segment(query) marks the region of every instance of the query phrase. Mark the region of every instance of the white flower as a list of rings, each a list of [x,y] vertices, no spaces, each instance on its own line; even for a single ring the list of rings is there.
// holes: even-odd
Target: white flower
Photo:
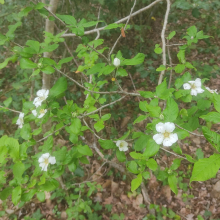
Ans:
[[[178,137],[176,133],[171,133],[174,131],[175,127],[174,123],[169,122],[163,123],[162,124],[161,122],[156,125],[156,130],[161,134],[155,134],[153,137],[153,138],[157,144],[162,144],[163,142],[163,146],[168,147],[170,146],[178,140]]]
[[[213,90],[212,91],[209,87],[205,87],[210,93],[214,93],[218,94],[217,89]]]
[[[115,58],[113,63],[115,67],[121,66],[120,65],[120,60],[117,58]]]
[[[16,123],[20,129],[21,127],[22,129],[24,122],[24,118],[23,120],[24,116],[24,113],[21,112],[19,115],[19,116]]]
[[[41,118],[46,114],[47,110],[48,109],[42,109],[38,112],[40,113],[38,117],[36,118]],[[36,117],[37,115],[37,111],[36,110],[32,110],[33,115]]]
[[[48,153],[44,153],[46,154],[42,154],[40,158],[38,159],[39,165],[42,169],[43,171],[47,171],[47,168],[50,162],[50,164],[55,164],[56,162],[56,161],[55,157],[50,156],[50,154]]]
[[[118,140],[116,143],[116,146],[119,147],[120,152],[121,151],[127,151],[128,149],[127,145],[128,147],[128,143],[127,142],[122,140]]]
[[[186,90],[192,89],[191,90],[191,95],[197,96],[198,93],[203,93],[204,91],[201,87],[201,80],[202,79],[198,78],[194,81],[190,81],[187,83],[183,84],[183,88]]]
[[[49,90],[41,89],[43,90],[39,90],[37,93],[37,97],[34,99],[33,104],[37,107],[41,106],[42,102],[47,99],[49,92]]]

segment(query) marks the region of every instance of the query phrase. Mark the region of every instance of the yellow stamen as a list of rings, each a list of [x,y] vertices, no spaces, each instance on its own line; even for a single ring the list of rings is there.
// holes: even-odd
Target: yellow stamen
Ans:
[[[170,135],[170,133],[168,132],[166,132],[163,134],[165,138],[168,138]]]
[[[49,164],[49,161],[47,157],[44,161],[45,164]]]

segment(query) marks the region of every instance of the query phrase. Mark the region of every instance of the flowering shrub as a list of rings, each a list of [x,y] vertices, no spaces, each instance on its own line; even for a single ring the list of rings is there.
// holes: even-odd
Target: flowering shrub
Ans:
[[[220,154],[216,153],[208,158],[195,160],[192,155],[183,155],[179,143],[190,135],[204,136],[216,150],[220,152],[220,135],[211,130],[211,124],[220,123],[220,97],[215,90],[204,87],[205,79],[196,78],[187,70],[198,71],[191,63],[186,61],[185,52],[190,45],[208,37],[193,26],[188,28],[185,36],[186,44],[180,46],[178,54],[179,64],[173,67],[169,67],[162,65],[157,69],[158,72],[174,70],[178,75],[173,88],[168,88],[166,78],[152,91],[127,92],[122,89],[120,85],[123,81],[123,77],[128,76],[129,66],[139,65],[144,62],[145,56],[142,52],[129,59],[124,59],[120,50],[113,54],[109,53],[109,58],[104,55],[107,48],[102,46],[105,40],[99,39],[79,44],[76,50],[77,55],[81,62],[76,72],[82,74],[88,81],[78,81],[71,76],[74,75],[65,73],[61,65],[72,62],[73,57],[67,57],[60,59],[45,58],[41,55],[45,52],[51,52],[57,49],[64,40],[64,32],[55,35],[45,32],[46,39],[42,42],[28,40],[24,46],[16,46],[12,47],[13,55],[0,64],[0,69],[4,68],[10,61],[14,62],[19,61],[19,68],[23,70],[32,69],[31,77],[35,77],[41,73],[52,74],[56,72],[62,75],[55,83],[50,90],[44,89],[37,91],[37,97],[32,101],[23,101],[23,107],[15,120],[19,130],[19,139],[5,135],[0,138],[0,163],[1,167],[0,178],[1,190],[0,199],[5,200],[11,195],[14,206],[21,202],[28,202],[35,194],[40,202],[45,200],[45,191],[51,192],[61,187],[69,206],[67,212],[70,219],[82,211],[80,204],[84,204],[84,210],[90,212],[89,205],[84,203],[78,195],[76,202],[72,203],[75,198],[68,193],[74,186],[65,182],[64,173],[68,172],[72,174],[83,164],[89,164],[88,157],[92,157],[94,152],[99,155],[104,162],[111,164],[111,157],[103,156],[110,150],[120,163],[124,164],[128,172],[134,173],[134,178],[131,183],[131,191],[136,190],[143,181],[150,178],[150,173],[158,170],[158,165],[154,157],[160,150],[165,150],[171,153],[174,148],[179,149],[179,154],[173,153],[177,158],[164,176],[168,179],[168,183],[174,193],[178,193],[177,179],[174,171],[179,167],[182,159],[187,160],[194,165],[190,181],[205,181],[215,176],[220,166]],[[109,113],[104,114],[101,110],[123,101],[129,96],[140,98],[139,107],[141,115],[133,122],[133,126],[122,136],[113,139],[104,137],[101,132],[106,126],[106,122],[113,116]],[[78,22],[72,15],[55,15],[76,36],[83,36],[85,28],[96,25],[98,21],[88,22],[84,19]],[[72,82],[84,90],[85,99],[83,103],[65,99],[65,104],[58,99],[65,96],[65,92],[68,88],[68,82]],[[63,130],[67,133],[67,141],[71,142],[70,149],[65,146],[57,147],[53,137]],[[19,21],[10,27],[8,33],[0,35],[2,44],[13,41],[14,37],[13,32],[23,24]],[[21,11],[20,18],[27,15],[31,10],[40,11],[46,4],[39,3]],[[85,140],[84,131],[90,131],[98,141],[99,146]],[[135,132],[134,125],[147,120],[146,130]],[[125,26],[117,23],[108,25],[105,29],[112,29]],[[14,178],[8,182],[8,162]],[[43,126],[52,122],[50,130],[43,132]],[[90,183],[86,184],[93,189],[88,191],[89,197],[96,188]],[[163,51],[158,44],[154,50],[160,55]],[[188,109],[180,107],[178,103],[185,103]],[[173,31],[168,37],[170,41],[174,35]],[[34,154],[29,151],[29,147],[35,149]],[[207,123],[203,125],[198,120],[202,119]],[[4,106],[3,110],[15,111]],[[103,62],[99,62],[99,58],[104,58]]]

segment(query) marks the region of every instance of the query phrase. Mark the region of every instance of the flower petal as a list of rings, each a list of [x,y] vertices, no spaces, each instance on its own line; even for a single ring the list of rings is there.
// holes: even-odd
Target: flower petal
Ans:
[[[41,156],[42,157],[45,159],[48,159],[50,156],[50,154],[48,153],[46,153]]]
[[[47,92],[47,90],[43,89],[37,91],[37,96],[40,97],[44,96]],[[49,91],[49,90],[48,89],[48,91]]]
[[[166,131],[171,133],[171,131],[172,133],[175,128],[175,124],[170,122],[166,122],[164,125]]]
[[[32,114],[35,116],[37,116],[37,111],[36,110],[32,110]]]
[[[196,88],[197,93],[203,93],[205,91],[201,88]]]
[[[155,134],[153,137],[154,141],[158,144],[162,144],[162,143],[164,139],[164,138],[163,134]]]
[[[176,133],[171,133],[173,134],[170,134],[169,138],[172,143],[174,143],[178,141],[178,137]]]
[[[48,160],[50,162],[48,163],[55,164],[56,162],[56,161],[55,157],[51,157],[51,155]]]
[[[196,96],[197,96],[197,91],[194,89],[192,89],[190,93],[193,97],[193,95]]]
[[[201,87],[202,83],[201,85],[201,79],[199,78],[198,77],[195,81],[196,88],[197,87]]]
[[[156,128],[157,132],[164,133],[165,132],[165,128],[164,123],[160,122],[161,123],[156,124]]]
[[[165,138],[163,141],[163,146],[168,147],[172,145],[173,144],[170,140],[170,138]]]
[[[128,147],[126,146],[122,146],[124,147],[119,147],[119,150],[122,151],[127,151],[128,149]]]
[[[183,87],[186,91],[187,90],[191,89],[191,87],[189,83],[185,83],[184,85],[183,83]]]
[[[120,147],[120,145],[122,141],[120,140],[119,139],[116,143],[116,146],[119,147]]]

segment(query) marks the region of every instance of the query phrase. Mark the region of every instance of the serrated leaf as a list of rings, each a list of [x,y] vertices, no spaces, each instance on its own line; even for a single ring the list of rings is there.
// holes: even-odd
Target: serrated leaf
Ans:
[[[133,192],[134,191],[141,185],[142,181],[142,175],[140,174],[138,174],[137,178],[133,179],[131,183],[131,191]]]
[[[123,61],[121,65],[137,65],[143,63],[144,59],[145,59],[145,55],[142,53],[138,53],[134,58],[130,59],[126,59]]]
[[[219,154],[215,154],[209,157],[210,158],[199,159],[194,165],[191,178],[190,177],[190,182],[195,181],[205,181],[214,177],[218,171],[220,167],[220,156]]]
[[[134,124],[138,123],[144,120],[149,116],[146,115],[141,115],[132,123]]]
[[[175,121],[178,115],[179,111],[177,103],[171,98],[168,98],[166,107],[164,111],[163,112],[164,117],[165,121],[171,122]]]
[[[32,69],[37,68],[37,64],[26,58],[22,58],[20,61],[20,65],[21,69]]]
[[[78,152],[82,154],[83,155],[90,156],[94,155],[93,154],[92,150],[87,146],[89,145],[82,145],[84,146],[81,145],[77,147]]]
[[[116,148],[116,144],[111,140],[103,140],[99,139],[98,141],[103,149],[112,149]]]
[[[220,113],[216,112],[210,112],[206,115],[203,115],[199,117],[207,121],[208,122],[219,123],[220,121]]]
[[[171,189],[176,195],[178,194],[177,183],[178,182],[177,179],[175,175],[172,175],[168,176],[168,182]]]
[[[50,98],[54,98],[57,97],[63,93],[67,90],[67,82],[66,78],[62,77],[58,79],[55,84],[50,90],[49,96]]]
[[[154,170],[152,171],[156,171],[157,167],[158,166],[156,161],[152,158],[150,158],[146,163],[149,169]]]
[[[21,186],[19,186],[15,187],[12,191],[12,201],[14,205],[17,205],[20,200],[21,196]]]

